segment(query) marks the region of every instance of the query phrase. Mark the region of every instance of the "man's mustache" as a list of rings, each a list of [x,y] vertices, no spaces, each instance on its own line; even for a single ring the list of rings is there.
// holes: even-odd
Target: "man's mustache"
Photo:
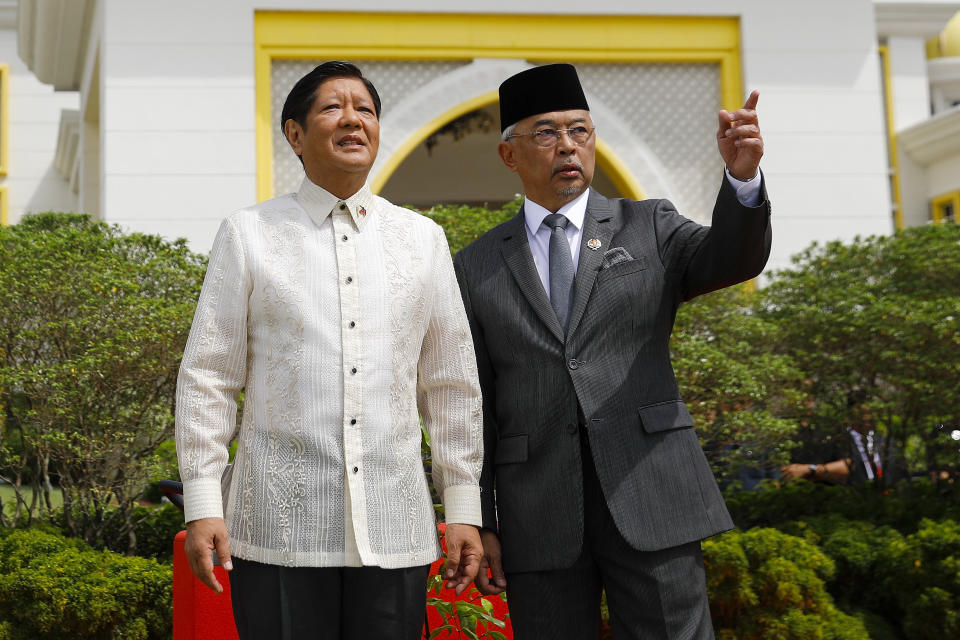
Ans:
[[[582,175],[583,171],[583,165],[578,161],[569,159],[558,163],[553,166],[551,175],[555,175],[560,172],[569,170],[576,168]]]

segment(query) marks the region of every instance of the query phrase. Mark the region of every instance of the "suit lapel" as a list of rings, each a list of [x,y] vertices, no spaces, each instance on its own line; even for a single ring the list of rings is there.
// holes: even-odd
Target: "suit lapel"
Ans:
[[[538,317],[560,342],[564,342],[564,335],[555,312],[548,299],[539,276],[530,250],[526,233],[523,208],[511,221],[502,241],[501,250],[505,261],[520,289]]]
[[[574,297],[568,331],[568,337],[576,330],[584,313],[598,272],[602,264],[604,252],[610,248],[610,244],[616,225],[612,223],[615,213],[609,199],[597,193],[591,189],[580,240],[581,244],[574,290]],[[591,249],[587,243],[597,239],[601,243],[597,249]]]

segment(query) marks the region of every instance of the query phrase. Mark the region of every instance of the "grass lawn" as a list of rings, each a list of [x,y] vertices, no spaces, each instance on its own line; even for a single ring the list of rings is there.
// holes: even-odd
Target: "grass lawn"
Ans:
[[[16,501],[14,488],[7,484],[0,484],[0,501],[4,506],[4,512],[9,515],[13,514],[15,510]],[[62,506],[62,491],[55,486],[51,494],[52,507],[56,508]],[[32,498],[33,492],[31,487],[22,488],[25,498],[29,504]]]

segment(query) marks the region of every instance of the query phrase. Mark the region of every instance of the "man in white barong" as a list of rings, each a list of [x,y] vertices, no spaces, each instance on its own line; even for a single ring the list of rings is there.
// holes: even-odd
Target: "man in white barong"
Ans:
[[[482,554],[479,476],[482,463],[482,411],[473,345],[444,233],[435,222],[373,195],[365,181],[378,151],[380,100],[374,87],[353,64],[327,61],[296,83],[283,108],[280,126],[306,172],[299,191],[236,212],[222,223],[211,253],[209,266],[181,367],[177,393],[176,434],[188,532],[186,550],[194,574],[215,591],[223,590],[213,574],[213,552],[230,574],[234,612],[240,638],[418,638],[422,629],[429,565],[440,556],[433,507],[421,461],[420,415],[432,442],[433,480],[445,506],[448,559],[444,573],[448,586],[461,591],[475,578]],[[221,481],[233,438],[239,445],[223,494]],[[245,391],[242,424],[236,425],[237,396]]]

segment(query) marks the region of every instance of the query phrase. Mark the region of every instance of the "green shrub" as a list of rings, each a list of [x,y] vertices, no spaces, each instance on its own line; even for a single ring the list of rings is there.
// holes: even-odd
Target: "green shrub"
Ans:
[[[779,527],[785,523],[832,514],[838,514],[849,520],[865,521],[877,525],[887,525],[905,534],[914,533],[923,518],[948,518],[960,521],[960,484],[932,483],[926,480],[908,480],[882,489],[872,485],[850,486],[836,486],[804,481],[789,482],[780,487],[769,485],[752,492],[726,491],[725,496],[726,503],[737,526],[742,529],[757,527]]]
[[[891,554],[903,544],[904,536],[890,526],[877,526],[865,521],[851,521],[838,514],[829,514],[822,516],[815,516],[781,526],[781,530],[787,533],[800,536],[817,545],[836,564],[836,571],[828,586],[832,595],[841,603],[852,609],[863,610],[885,617],[895,611],[897,605],[895,596],[884,583]]]
[[[115,509],[108,509],[102,516],[102,525],[99,535],[88,542],[94,550],[107,550],[117,553],[155,559],[163,563],[172,563],[173,547],[173,539],[178,532],[185,528],[183,512],[171,504],[161,505],[135,505],[130,512],[133,528],[129,530],[124,520],[124,515]],[[69,537],[70,533],[64,523],[63,513],[54,513],[54,520],[52,524],[35,522],[30,526],[31,530],[42,526],[46,531]],[[132,532],[135,541],[131,552],[130,537]]]
[[[764,527],[746,532],[733,531],[703,542],[708,592],[715,630],[720,640],[870,640],[861,621],[838,611],[824,584],[834,575],[835,564],[809,541]]]
[[[935,521],[924,519],[916,533],[909,535],[899,544],[891,546],[889,555],[885,557],[885,588],[895,598],[899,606],[904,634],[910,640],[937,640],[960,637],[960,523],[951,520]]]
[[[148,559],[122,556],[108,551],[94,551],[83,542],[36,530],[14,530],[0,535],[0,638],[7,640],[62,640],[74,638],[101,639],[149,640],[169,637],[172,629],[172,568]]]
[[[889,526],[877,526],[865,521],[849,521],[836,513],[799,520],[781,525],[784,532],[799,536],[816,545],[835,563],[836,571],[828,583],[831,592],[842,604],[856,611],[872,631],[871,637],[905,637],[911,640],[931,640],[960,636],[960,524],[952,520],[933,521],[924,518],[915,532],[905,536]],[[900,634],[894,636],[894,628],[899,628]]]
[[[141,498],[152,503],[159,503],[163,495],[159,485],[162,480],[180,480],[175,441],[171,439],[160,444],[154,453],[154,462],[147,486],[143,492]]]
[[[43,213],[24,217],[18,224],[0,228],[0,397],[4,418],[0,431],[0,470],[13,486],[29,477],[44,487],[56,481],[62,492],[63,522],[72,535],[93,543],[103,536],[104,518],[112,508],[124,515],[125,528],[134,528],[130,515],[158,463],[157,448],[174,434],[173,410],[177,375],[208,259],[190,251],[185,240],[169,241],[157,236],[124,232],[120,227],[91,219],[90,215]],[[42,502],[35,504],[20,502],[20,517],[28,520],[50,518],[56,506]]]
[[[437,205],[422,213],[443,227],[447,238],[451,253],[454,254],[471,243],[486,231],[510,219],[518,213],[522,204],[522,198],[518,198],[499,209],[490,209],[482,207],[473,207],[465,205]]]
[[[960,422],[960,394],[948,390],[960,388],[960,361],[956,337],[960,334],[960,224],[919,225],[893,234],[812,245],[792,258],[792,268],[773,272],[770,283],[759,292],[758,315],[778,328],[774,351],[789,356],[806,379],[812,402],[800,416],[808,423],[799,436],[811,450],[828,448],[849,449],[848,429],[852,424],[875,429],[893,447],[880,447],[878,454],[887,473],[878,484],[898,479],[899,453],[907,454],[907,468],[917,472],[942,471],[956,477],[960,469],[955,443],[935,425]]]
[[[135,555],[146,558],[152,558],[165,563],[171,563],[173,554],[173,540],[177,533],[185,528],[184,515],[179,509],[170,503],[158,506],[147,506],[139,505],[133,508],[134,532],[136,538]],[[122,523],[118,517],[112,527],[108,527],[101,544],[97,544],[97,548],[104,548],[119,553],[125,553],[128,547],[126,534],[121,530]]]

